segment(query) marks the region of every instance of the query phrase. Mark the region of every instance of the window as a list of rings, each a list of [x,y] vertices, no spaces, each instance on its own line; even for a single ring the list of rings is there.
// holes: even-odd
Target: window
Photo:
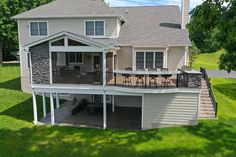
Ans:
[[[59,40],[58,40],[51,43],[51,46],[65,46],[64,38]]]
[[[163,68],[163,63],[164,57],[163,52],[136,52],[136,69],[146,69],[159,68]]]
[[[144,69],[144,52],[137,52],[136,55],[136,68],[139,69]]]
[[[47,22],[30,22],[30,35],[33,36],[47,36],[48,34]]]
[[[83,43],[70,39],[68,39],[68,46],[90,46],[88,45]]]
[[[164,56],[163,58],[163,52],[155,52],[155,67],[158,68],[163,68],[163,60]]]
[[[153,65],[154,57],[154,53],[152,52],[146,52],[146,67],[147,69],[151,69],[155,67]]]
[[[82,63],[82,56],[83,56],[81,52],[73,52],[69,53],[69,62],[72,63]]]
[[[86,20],[85,25],[86,36],[104,36],[105,32],[104,34],[105,31],[104,30],[105,24],[104,26],[104,21],[87,21]]]

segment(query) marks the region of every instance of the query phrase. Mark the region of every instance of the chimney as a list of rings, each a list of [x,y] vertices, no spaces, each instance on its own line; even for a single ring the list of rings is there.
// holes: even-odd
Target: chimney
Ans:
[[[190,0],[182,0],[182,12],[181,10],[182,14],[182,23],[181,27],[182,29],[186,29],[186,25],[188,24],[189,20],[189,12]]]

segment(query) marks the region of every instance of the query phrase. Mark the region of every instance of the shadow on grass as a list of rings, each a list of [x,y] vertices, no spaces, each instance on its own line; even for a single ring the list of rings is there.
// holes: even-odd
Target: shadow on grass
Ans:
[[[236,83],[226,83],[228,84],[224,84],[214,85],[213,88],[218,91],[222,94],[226,96],[227,97],[228,97],[233,100],[236,100],[236,93],[235,95],[236,91]]]
[[[4,63],[2,67],[19,67],[21,65],[18,63]]]
[[[18,119],[30,122],[34,121],[33,120],[33,107],[32,103],[33,103],[32,97],[18,104],[13,106],[14,107],[9,108],[4,111],[0,113],[0,115],[4,115],[12,117]],[[42,98],[43,97],[37,96],[37,105],[38,117],[40,121],[43,116]],[[50,109],[50,107],[49,102],[50,102],[49,98],[46,98],[47,110],[48,112]]]
[[[14,79],[1,83],[0,84],[0,88],[11,89],[12,90],[16,90],[20,91],[21,89],[21,84],[20,77]]]
[[[114,157],[124,157],[128,156],[133,157],[145,156],[148,157],[163,156],[161,157],[170,156],[188,156],[192,154],[194,156],[201,155],[202,151],[198,149],[192,148],[185,148],[180,145],[176,145],[176,147],[168,147],[164,149],[142,150],[136,149],[136,145],[143,144],[147,143],[154,140],[157,142],[162,142],[162,136],[158,135],[158,131],[131,132],[121,131],[117,131],[109,130],[105,131],[93,129],[68,128],[64,127],[35,127],[33,128],[24,128],[16,132],[11,130],[0,129],[0,135],[2,135],[0,142],[2,151],[0,151],[0,156],[30,156],[41,157],[54,156],[61,157],[59,156],[75,157],[79,156],[84,157],[90,156],[103,157],[111,156]],[[147,144],[146,147],[153,147],[152,145],[150,146]]]
[[[194,135],[208,140],[209,141],[206,145],[204,149],[210,154],[213,156],[217,156],[217,154],[220,156],[235,156],[236,152],[236,119],[227,119],[229,120],[219,121],[221,120],[213,121],[204,121],[200,122],[198,126],[188,127],[186,127],[188,131]]]

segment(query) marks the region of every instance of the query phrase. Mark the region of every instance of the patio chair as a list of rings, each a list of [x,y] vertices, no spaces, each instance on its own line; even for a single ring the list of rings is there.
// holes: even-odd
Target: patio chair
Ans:
[[[126,86],[130,86],[128,85],[132,86],[131,79],[131,75],[129,74],[122,74],[123,78],[123,85]],[[127,67],[126,69],[125,67],[125,71],[132,71],[132,68],[131,67]]]
[[[144,82],[145,76],[146,75],[141,74],[137,74],[135,75],[136,79],[136,86],[141,86],[142,88],[145,84],[145,80]],[[145,71],[145,69],[138,69],[138,71]]]
[[[170,83],[170,77],[172,77],[172,74],[164,74],[166,75],[162,75],[162,79],[163,77],[162,82],[163,87],[169,87]]]
[[[149,86],[152,87],[156,87],[157,85],[157,79],[158,75],[149,75]],[[157,69],[148,69],[148,71],[153,72],[157,72]]]

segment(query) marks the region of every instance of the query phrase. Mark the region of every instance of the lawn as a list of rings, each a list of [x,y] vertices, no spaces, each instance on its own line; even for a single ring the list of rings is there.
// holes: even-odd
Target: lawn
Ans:
[[[218,120],[201,120],[198,126],[165,128],[146,131],[127,131],[86,129],[72,127],[44,126],[32,126],[32,99],[31,95],[20,91],[19,66],[17,65],[8,64],[0,68],[0,157],[61,157],[81,157],[92,156],[105,157],[109,156],[120,157],[136,157],[141,156],[152,157],[159,156],[164,157],[166,156],[171,157],[175,156],[180,157],[186,157],[190,156],[195,157],[235,157],[236,152],[236,79],[212,78],[214,89],[219,105],[219,116]],[[42,116],[42,106],[39,107],[40,116]],[[42,101],[39,96],[38,101]]]
[[[219,58],[222,53],[224,53],[224,50],[221,50],[217,51],[213,53],[206,53],[197,55],[197,56],[192,66],[194,70],[195,69],[200,69],[198,68],[203,67],[209,70],[216,70],[220,69],[218,67]]]

